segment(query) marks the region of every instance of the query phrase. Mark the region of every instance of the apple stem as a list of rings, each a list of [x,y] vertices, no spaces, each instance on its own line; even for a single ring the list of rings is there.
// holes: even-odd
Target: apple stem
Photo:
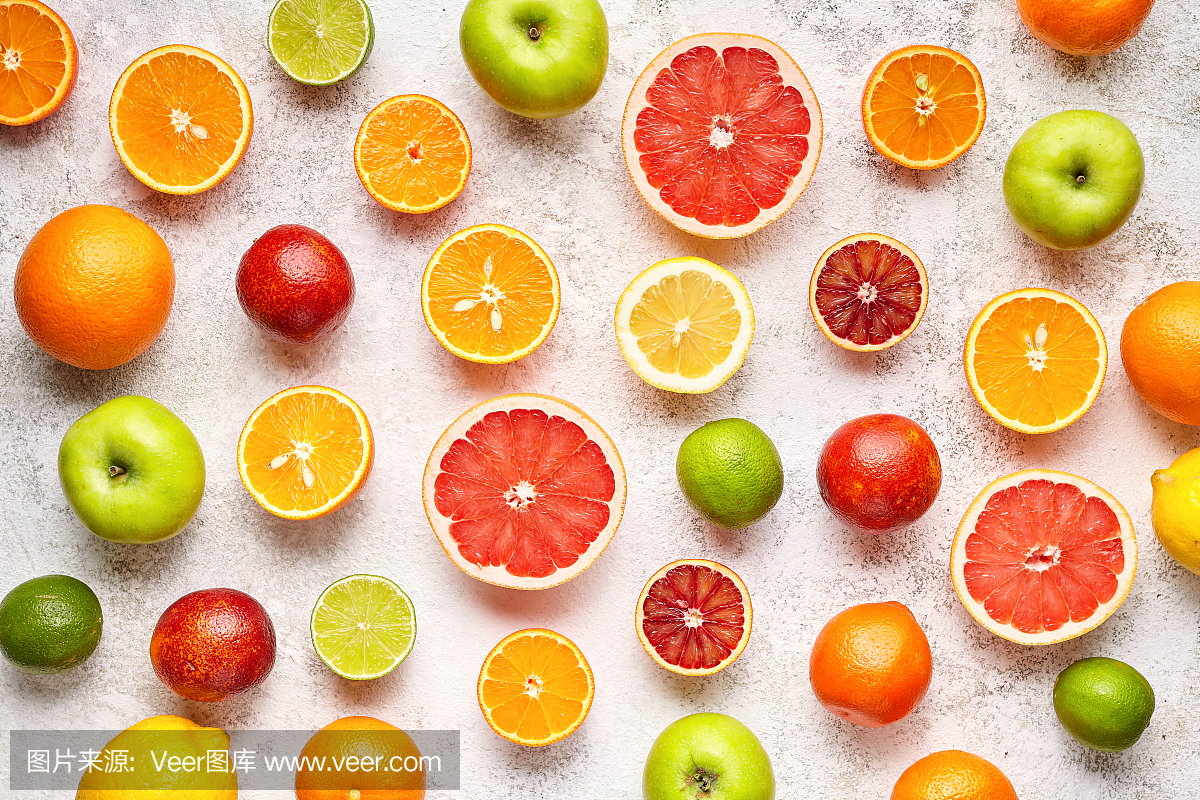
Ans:
[[[1076,183],[1080,185],[1084,184],[1086,181],[1086,176],[1081,174],[1076,177]]]
[[[110,477],[116,477],[126,473],[126,469],[119,466],[114,465],[109,467],[109,473]]]
[[[536,41],[540,38],[542,32],[537,26],[529,28],[528,35],[531,40]]]

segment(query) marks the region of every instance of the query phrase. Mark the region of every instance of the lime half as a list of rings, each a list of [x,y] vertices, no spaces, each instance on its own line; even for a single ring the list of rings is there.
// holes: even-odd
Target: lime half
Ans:
[[[268,48],[279,66],[292,78],[307,85],[328,86],[352,76],[365,62],[373,46],[374,28],[370,11],[363,0],[279,0],[271,12],[268,27]]]
[[[314,607],[310,622],[311,637],[317,654],[338,675],[351,680],[367,680],[381,677],[389,673],[406,658],[413,646],[416,632],[415,609],[410,599],[397,584],[383,577],[367,575],[354,575],[336,581],[324,590]]]

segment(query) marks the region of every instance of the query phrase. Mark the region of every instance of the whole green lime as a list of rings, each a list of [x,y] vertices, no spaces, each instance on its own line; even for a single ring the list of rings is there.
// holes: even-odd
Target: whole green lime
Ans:
[[[676,467],[678,480],[686,499],[693,508],[712,523],[725,528],[738,529],[748,526],[765,516],[777,503],[782,493],[783,483],[782,463],[776,447],[762,430],[747,420],[732,418],[707,423],[693,432],[683,441],[678,454]]]
[[[34,674],[51,674],[61,672],[82,664],[94,651],[101,637],[103,620],[101,606],[95,593],[83,582],[70,576],[54,574],[31,579],[17,586],[0,601],[0,652],[18,668]]]
[[[1074,662],[1059,674],[1054,687],[1054,707],[1061,724],[1074,738],[1091,749],[1106,752],[1120,752],[1135,744],[1149,723],[1155,707],[1153,688],[1139,672],[1124,662],[1104,657],[1093,657]]]

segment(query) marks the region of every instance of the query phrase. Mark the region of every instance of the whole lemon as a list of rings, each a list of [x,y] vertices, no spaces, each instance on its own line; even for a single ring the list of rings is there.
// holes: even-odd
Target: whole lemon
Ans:
[[[1200,575],[1200,448],[1196,448],[1178,457],[1168,468],[1155,471],[1151,477],[1153,496],[1151,509],[1153,526],[1158,539],[1169,554],[1190,571]]]

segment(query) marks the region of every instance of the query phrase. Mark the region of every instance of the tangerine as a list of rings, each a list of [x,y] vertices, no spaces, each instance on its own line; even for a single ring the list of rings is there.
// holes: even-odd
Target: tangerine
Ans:
[[[934,753],[919,760],[904,771],[896,783],[890,800],[1019,800],[1012,785],[1003,773],[992,763],[978,756],[958,750],[948,750]]]
[[[76,367],[95,370],[108,369],[126,363],[148,349],[164,328],[174,299],[175,273],[169,250],[160,235],[146,223],[118,208],[102,205],[83,205],[64,212],[50,220],[32,237],[18,263],[14,281],[14,296],[18,317],[31,339],[47,354]]]
[[[1151,10],[1154,0],[1018,0],[1017,5],[1022,21],[1036,38],[1053,48],[1071,55],[1084,56],[1104,55],[1115,51],[1137,34]]]
[[[1135,390],[1152,409],[1174,421],[1192,425],[1200,425],[1200,373],[1193,367],[1200,359],[1200,281],[1182,281],[1165,286],[1152,294],[1132,311],[1124,325],[1121,338],[1121,355],[1124,369]]]
[[[847,721],[861,726],[876,728],[892,724],[909,714],[924,698],[932,678],[932,656],[927,637],[909,609],[900,602],[858,604],[835,615],[817,635],[810,661],[810,682],[818,701],[830,712]]]

